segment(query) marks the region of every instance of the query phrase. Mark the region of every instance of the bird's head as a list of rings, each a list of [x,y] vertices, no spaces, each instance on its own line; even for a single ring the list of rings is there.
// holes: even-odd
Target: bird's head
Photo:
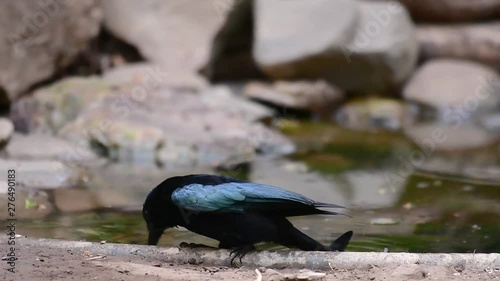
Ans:
[[[161,237],[165,229],[177,226],[181,218],[180,210],[172,203],[171,196],[172,192],[181,185],[176,178],[171,178],[166,180],[152,190],[148,195],[143,206],[142,214],[147,226],[149,234],[148,239],[148,245],[156,245]]]

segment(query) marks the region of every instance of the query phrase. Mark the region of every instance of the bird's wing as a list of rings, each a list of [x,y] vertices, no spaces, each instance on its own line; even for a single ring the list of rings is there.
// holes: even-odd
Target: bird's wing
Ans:
[[[316,209],[317,207],[324,208],[342,208],[341,206],[325,203],[317,202],[297,193],[277,187],[255,183],[245,182],[232,182],[213,185],[200,184],[196,183],[187,185],[177,189],[172,193],[171,199],[177,206],[191,211],[204,212],[243,212],[249,210],[287,216],[295,216],[311,214],[338,214],[333,212]]]

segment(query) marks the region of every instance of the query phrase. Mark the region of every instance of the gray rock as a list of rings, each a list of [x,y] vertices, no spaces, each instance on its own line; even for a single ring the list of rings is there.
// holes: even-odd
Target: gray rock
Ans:
[[[124,1],[120,0],[103,1],[104,17],[105,25],[112,33],[138,48],[142,55],[149,60],[175,72],[193,72],[201,67],[208,57],[210,42],[223,21],[228,9],[222,9],[212,1],[180,0],[165,1],[159,0],[150,0],[138,2],[131,0]]]
[[[102,12],[98,0],[86,0],[68,4],[64,1],[51,0],[42,2],[30,1],[2,1],[0,5],[0,63],[1,67],[0,72],[0,103],[5,104],[15,99],[34,84],[50,77],[57,71],[68,65],[80,52],[86,48],[86,44],[98,34],[102,17]]]
[[[439,58],[449,58],[462,59],[474,61],[500,69],[500,22],[496,21],[495,22],[460,24],[436,25],[417,25],[417,38],[420,46],[421,58],[424,60]]]
[[[12,140],[6,148],[7,157],[20,160],[30,160],[34,159],[39,160],[43,159],[48,160],[56,160],[61,161],[67,164],[78,165],[94,163],[98,163],[98,158],[90,149],[87,141],[80,142],[79,145],[60,138],[48,135],[34,134],[26,135],[18,134],[14,134]]]
[[[156,162],[169,167],[197,164],[215,166],[220,164],[247,161],[257,153],[276,154],[286,154],[294,150],[293,144],[283,136],[258,123],[262,119],[272,117],[272,111],[263,106],[236,96],[227,86],[200,87],[200,91],[196,90],[197,86],[181,85],[173,86],[167,81],[150,74],[144,76],[140,74],[128,84],[127,78],[135,75],[125,73],[105,76],[111,80],[96,78],[71,78],[39,90],[31,97],[24,98],[13,106],[12,117],[25,131],[51,133],[70,140],[78,144],[86,142],[102,153],[113,159],[141,164],[152,164]]]
[[[346,90],[370,92],[383,92],[404,81],[414,68],[418,53],[414,27],[404,7],[396,2],[388,1],[367,2],[363,1],[317,1],[313,3],[297,1],[257,1],[255,9],[255,28],[254,57],[258,65],[266,74],[275,79],[292,79],[301,78],[324,79]]]
[[[342,81],[349,78],[345,83],[347,88],[355,90],[360,88],[369,91],[382,91],[404,82],[414,70],[418,56],[418,47],[415,28],[406,10],[400,5],[393,1],[360,1],[361,6],[361,16],[358,23],[354,39],[348,44],[347,49],[344,53],[348,59],[348,65],[344,68],[337,68],[335,76],[337,80]],[[352,72],[352,76],[344,77],[344,72]],[[367,86],[358,86],[366,82]]]
[[[12,135],[14,131],[14,126],[10,120],[5,118],[0,118],[0,149],[3,149],[7,144],[11,138]]]
[[[429,146],[429,141],[436,150],[455,150],[476,148],[486,146],[498,140],[499,134],[491,131],[491,124],[484,124],[485,118],[498,111],[500,107],[500,78],[494,70],[486,66],[468,61],[445,59],[431,61],[423,65],[414,75],[403,90],[403,95],[410,103],[414,117],[409,118],[410,122],[406,122],[404,128],[405,134],[422,147]]]
[[[260,82],[250,82],[246,84],[243,93],[246,97],[284,107],[304,110],[319,111],[330,108],[336,103],[340,101],[343,97],[343,92],[334,86],[322,81],[309,82],[309,81],[278,81],[271,84]]]
[[[6,171],[9,169],[16,169],[16,181],[18,185],[25,188],[48,189],[54,189],[78,185],[85,181],[86,177],[85,171],[77,167],[66,165],[60,161],[52,160],[20,160],[0,159],[0,169]],[[0,181],[7,181],[7,173],[0,175]]]
[[[446,59],[441,59],[428,62],[418,69],[403,90],[403,94],[404,98],[410,101],[427,105],[442,111],[456,112],[463,111],[461,115],[464,119],[469,119],[469,117],[477,112],[497,109],[500,101],[500,78],[494,70],[486,66],[472,62],[460,60]]]
[[[475,1],[463,0],[422,0],[418,1],[408,0],[398,0],[408,8],[413,18],[419,21],[446,22],[455,22],[478,21],[496,18],[500,15],[500,1],[498,0]]]

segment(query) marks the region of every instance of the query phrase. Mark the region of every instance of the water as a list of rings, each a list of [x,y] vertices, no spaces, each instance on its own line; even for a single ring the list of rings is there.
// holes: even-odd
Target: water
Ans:
[[[219,172],[259,182],[281,186],[301,193],[312,198],[347,206],[349,216],[315,216],[292,218],[292,222],[300,229],[326,245],[348,229],[355,233],[348,251],[382,251],[386,248],[393,252],[500,252],[500,195],[498,145],[472,151],[450,152],[435,151],[430,154],[422,153],[423,159],[416,157],[422,150],[399,133],[366,133],[344,130],[331,125],[303,123],[283,128],[299,146],[298,153],[286,159],[259,159],[247,166],[238,167],[234,170]],[[32,208],[18,224],[19,233],[23,235],[64,239],[144,244],[148,235],[139,210],[147,193],[153,186],[172,175],[193,172],[212,172],[205,170],[168,172],[149,168],[145,169],[112,165],[94,172],[91,181],[84,187],[73,189],[44,191],[42,196],[27,195]],[[217,242],[182,229],[169,229],[162,237],[159,245],[176,246],[183,241],[217,246]],[[265,249],[280,249],[274,245],[261,245]],[[49,216],[39,215],[49,209]]]

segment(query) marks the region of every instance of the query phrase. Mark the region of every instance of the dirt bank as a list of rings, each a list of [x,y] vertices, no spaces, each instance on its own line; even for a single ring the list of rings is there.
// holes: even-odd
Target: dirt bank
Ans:
[[[260,269],[262,280],[283,280],[285,274],[298,274],[301,269],[312,269],[316,272],[325,273],[323,280],[417,280],[421,279],[432,280],[485,280],[500,279],[500,254],[454,255],[424,255],[393,253],[349,253],[285,252],[273,253],[269,252],[251,253],[243,261],[245,267],[238,269],[230,268],[224,265],[229,263],[226,251],[200,250],[202,251],[180,250],[173,248],[161,248],[135,245],[105,244],[18,237],[16,241],[17,250],[16,255],[15,274],[3,269],[2,276],[6,280],[136,280],[139,276],[140,280],[256,280],[258,275],[254,269]],[[276,265],[264,268],[260,265],[268,263],[273,260]],[[7,250],[7,240],[1,237],[0,242]],[[10,267],[4,257],[3,268]],[[379,261],[374,260],[374,255],[379,255]],[[350,259],[350,264],[345,263]]]

